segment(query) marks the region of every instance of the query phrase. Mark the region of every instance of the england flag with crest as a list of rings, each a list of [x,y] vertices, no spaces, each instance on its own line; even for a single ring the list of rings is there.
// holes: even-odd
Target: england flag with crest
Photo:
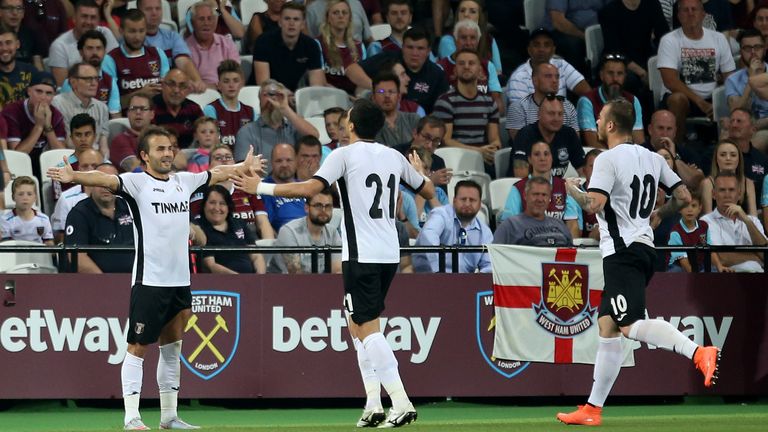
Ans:
[[[601,254],[597,249],[550,248],[504,245],[488,245],[493,267],[493,298],[495,309],[495,331],[493,357],[498,359],[567,364],[573,363],[594,364],[598,345],[598,333],[597,318],[604,283]],[[630,340],[622,339],[625,355],[623,366],[634,366],[633,348]]]

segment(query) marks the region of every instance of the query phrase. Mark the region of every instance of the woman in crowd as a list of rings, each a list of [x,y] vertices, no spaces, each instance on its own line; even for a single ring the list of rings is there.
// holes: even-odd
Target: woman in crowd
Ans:
[[[465,19],[469,19],[475,21],[480,28],[482,33],[478,47],[478,52],[482,60],[492,61],[498,75],[502,75],[502,65],[498,46],[494,38],[489,35],[487,22],[487,18],[483,12],[484,8],[484,0],[462,0],[458,5],[455,14],[455,23]],[[438,49],[438,58],[442,59],[451,55],[456,51],[456,42],[452,34],[448,34],[441,37]]]
[[[325,20],[320,26],[320,34],[317,40],[321,50],[323,69],[326,75],[326,80],[330,85],[343,90],[350,94],[354,94],[357,86],[355,82],[346,75],[346,69],[350,64],[358,62],[365,58],[365,52],[361,42],[353,39],[353,34],[351,8],[347,0],[330,0],[327,4]]]
[[[736,173],[742,194],[741,198],[739,201],[741,206],[748,215],[757,216],[757,209],[754,182],[744,176],[744,161],[742,153],[736,145],[728,141],[722,141],[717,144],[713,155],[710,176],[702,179],[701,188],[702,216],[711,212],[715,206],[713,197],[714,179],[720,171],[729,170]]]

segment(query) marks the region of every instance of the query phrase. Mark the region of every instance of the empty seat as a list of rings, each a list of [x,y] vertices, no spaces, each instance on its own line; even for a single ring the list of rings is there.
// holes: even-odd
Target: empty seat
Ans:
[[[453,147],[442,147],[435,150],[435,154],[436,154],[445,160],[446,167],[454,170],[454,174],[459,171],[465,171],[484,172],[485,170],[483,158],[480,152],[476,151]]]
[[[7,240],[0,243],[0,273],[57,273],[57,269],[54,265],[51,253],[43,252],[38,253],[32,252],[2,252],[2,246],[42,246],[38,243],[21,240]]]
[[[491,212],[496,220],[502,212],[511,188],[521,179],[519,178],[510,177],[493,180],[489,185],[490,201]]]
[[[256,113],[260,113],[260,102],[259,98],[260,86],[244,86],[240,91],[238,98],[240,102],[253,107]]]
[[[348,94],[343,90],[327,87],[312,86],[298,89],[295,94],[297,112],[300,116],[305,117],[322,116],[324,111],[329,108],[338,107],[345,109],[350,108],[350,102]]]
[[[220,93],[218,91],[208,88],[204,92],[200,94],[190,93],[186,98],[198,104],[202,108],[213,102],[221,97]]]
[[[5,150],[4,153],[9,171],[16,176],[33,176],[33,171],[31,158],[27,153],[11,150]]]
[[[58,165],[63,162],[64,157],[70,156],[75,151],[72,149],[51,149],[40,154],[40,167],[42,178],[42,195],[41,199],[42,203],[42,210],[50,216],[54,209],[55,203],[51,179],[46,176],[47,169]]]

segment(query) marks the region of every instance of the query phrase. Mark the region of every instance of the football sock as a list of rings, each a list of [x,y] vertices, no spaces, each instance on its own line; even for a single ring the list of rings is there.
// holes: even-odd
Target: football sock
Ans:
[[[698,346],[668,322],[660,319],[647,319],[637,321],[631,325],[628,338],[656,346],[660,348],[680,354],[692,359],[694,352]]]
[[[369,360],[366,355],[366,352],[361,341],[357,338],[353,338],[354,345],[357,353],[357,358],[360,371],[366,393],[366,402],[365,409],[369,410],[382,407],[381,396],[381,385],[378,377]]]
[[[161,422],[165,424],[177,416],[177,408],[178,394],[180,386],[180,356],[182,341],[177,341],[159,347],[160,353],[157,368],[157,380],[160,397]]]
[[[392,408],[398,412],[402,412],[406,410],[410,403],[399,374],[397,361],[390,346],[381,332],[376,332],[366,337],[362,343],[364,347],[366,355],[381,383],[389,395],[392,401]]]
[[[593,375],[593,386],[588,401],[589,404],[597,407],[603,406],[620,371],[622,361],[624,356],[621,344],[621,337],[611,338],[606,338],[600,337]]]
[[[126,353],[121,369],[121,377],[123,392],[125,411],[125,425],[134,418],[140,417],[139,410],[139,404],[143,375],[143,359],[133,355],[130,353]]]

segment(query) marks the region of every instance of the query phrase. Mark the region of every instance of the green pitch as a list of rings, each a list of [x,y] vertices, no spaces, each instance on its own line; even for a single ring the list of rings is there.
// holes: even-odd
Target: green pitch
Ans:
[[[768,405],[763,403],[750,405],[731,404],[628,406],[608,407],[604,413],[602,431],[707,432],[765,431],[768,423]],[[582,430],[583,428],[562,425],[553,418],[558,411],[573,410],[573,406],[524,407],[489,405],[451,402],[416,405],[420,420],[404,429],[415,432],[504,431],[525,432]],[[348,408],[298,409],[261,409],[249,410],[194,406],[180,408],[184,419],[209,431],[240,432],[255,432],[276,430],[318,432],[352,431],[361,410]],[[55,403],[34,403],[0,412],[0,428],[3,432],[40,431],[96,432],[121,430],[122,409],[68,408]],[[146,424],[156,431],[160,412],[155,408],[141,411]]]

